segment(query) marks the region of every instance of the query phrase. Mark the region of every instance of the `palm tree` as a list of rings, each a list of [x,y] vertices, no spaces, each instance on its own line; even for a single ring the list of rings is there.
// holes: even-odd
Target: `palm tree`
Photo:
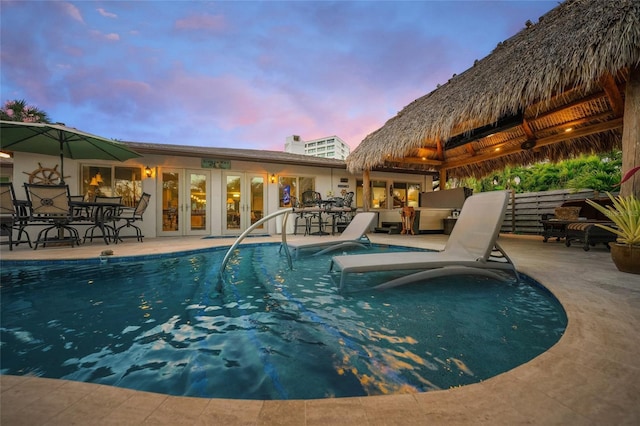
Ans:
[[[4,106],[0,110],[0,119],[8,121],[30,122],[51,123],[47,113],[33,106],[28,105],[25,100],[11,100],[6,102]]]

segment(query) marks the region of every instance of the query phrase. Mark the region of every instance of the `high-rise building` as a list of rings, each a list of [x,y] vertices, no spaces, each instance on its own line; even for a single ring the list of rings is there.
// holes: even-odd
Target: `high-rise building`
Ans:
[[[331,136],[313,140],[305,141],[298,135],[294,135],[286,137],[285,152],[293,153],[326,158],[331,158],[343,160],[349,155],[350,151],[349,147],[343,140],[336,136]]]

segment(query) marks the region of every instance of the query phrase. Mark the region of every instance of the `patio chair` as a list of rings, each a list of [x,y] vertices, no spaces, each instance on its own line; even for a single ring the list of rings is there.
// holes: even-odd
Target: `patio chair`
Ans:
[[[510,270],[517,276],[514,265],[496,241],[505,215],[509,197],[509,191],[495,191],[474,195],[466,199],[456,224],[443,250],[439,252],[406,252],[348,255],[334,256],[331,261],[330,272],[335,267],[341,274],[339,286],[340,290],[344,290],[346,274],[406,270],[421,270],[412,274],[395,279],[374,287],[378,289],[385,289],[427,279],[443,276],[472,274],[489,276],[498,279],[505,278],[492,270]]]
[[[297,201],[299,200],[295,197],[291,197],[291,206],[296,210],[296,216],[294,222],[294,235],[297,235],[299,227],[304,227],[304,235],[308,234],[308,222],[305,216],[306,213],[302,210],[297,210],[302,208],[301,204]]]
[[[89,207],[84,206],[72,205],[75,203],[83,203],[85,200],[85,196],[81,195],[72,195],[68,197],[71,204],[71,210],[72,218],[73,222],[78,222],[89,221],[91,218],[91,213],[88,208]]]
[[[311,234],[311,229],[314,219],[320,232],[321,224],[321,211],[320,204],[322,200],[321,198],[321,194],[313,190],[303,191],[298,207],[302,210],[297,211],[298,215],[295,220],[294,230],[294,234],[297,234],[297,230],[299,226],[297,221],[302,220],[304,224],[305,231],[304,235]]]
[[[28,218],[26,208],[26,203],[20,203],[16,198],[14,188],[12,182],[2,182],[0,185],[0,234],[8,237],[8,241],[9,249],[12,250],[14,245],[18,245],[23,242],[27,242],[31,248],[32,247],[29,235],[25,229],[28,222]],[[13,230],[18,231],[17,240],[13,240]],[[26,240],[20,239],[24,233]]]
[[[295,241],[287,242],[287,246],[297,256],[302,249],[323,249],[313,254],[318,255],[350,246],[356,246],[363,247],[371,244],[366,234],[369,230],[372,223],[376,216],[375,212],[363,212],[357,214],[342,233],[336,237],[322,236],[324,237],[310,237]]]
[[[41,243],[45,248],[48,243],[70,243],[72,247],[80,244],[80,238],[77,229],[70,225],[73,221],[72,210],[70,207],[69,189],[68,185],[45,185],[24,183],[27,196],[29,215],[28,223],[36,225],[41,224],[45,226],[39,233],[35,241],[34,240],[36,250]],[[56,235],[50,237],[49,234],[52,230],[56,230]]]
[[[143,193],[140,199],[135,207],[125,207],[120,209],[117,215],[113,216],[113,220],[116,222],[123,220],[127,223],[116,228],[115,229],[115,242],[122,241],[122,238],[136,238],[139,242],[143,242],[143,236],[141,229],[134,223],[143,220],[143,216],[149,204],[151,195],[147,193]],[[135,235],[121,235],[121,233],[124,228],[135,228]]]
[[[332,205],[329,212],[332,216],[332,236],[337,232],[335,231],[341,232],[346,228],[352,219],[355,213],[355,208],[352,207],[354,192],[347,192],[343,198],[338,198],[336,203]]]

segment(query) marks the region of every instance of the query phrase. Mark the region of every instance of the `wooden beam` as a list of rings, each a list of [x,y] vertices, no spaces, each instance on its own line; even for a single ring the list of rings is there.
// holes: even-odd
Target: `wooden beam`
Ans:
[[[609,100],[609,102],[616,117],[621,117],[624,113],[624,101],[613,77],[610,73],[606,72],[600,79],[600,84],[604,89],[605,93]]]
[[[595,124],[595,125],[579,129],[571,132],[554,135],[544,138],[538,139],[535,147],[540,147],[557,143],[570,139],[573,139],[622,127],[623,121],[621,117],[608,122]],[[521,147],[518,146],[507,149],[501,150],[497,152],[493,149],[488,152],[481,153],[473,157],[452,161],[446,161],[442,164],[442,168],[449,169],[468,165],[490,160],[522,151]]]
[[[469,143],[465,145],[465,147],[468,153],[473,156],[476,155],[476,152],[471,143]]]
[[[636,166],[640,166],[640,66],[636,66],[631,68],[625,91],[625,100],[624,123],[622,138],[622,176]],[[625,196],[634,195],[640,199],[640,172],[636,172],[634,176],[621,185],[620,194]]]
[[[446,169],[442,168],[444,169],[440,169],[439,184],[439,188],[440,190],[444,190],[446,189],[447,173]]]
[[[562,111],[575,107],[586,104],[594,100],[602,98],[606,96],[605,92],[601,91],[601,92],[594,93],[586,97],[581,98],[569,103],[561,105],[555,108],[540,114],[535,115],[534,120],[539,120],[545,118]],[[527,110],[533,109],[530,106]]]
[[[525,118],[524,118],[521,126],[522,126],[524,132],[527,138],[527,140],[531,140],[535,141],[536,139],[535,134],[531,128],[529,124],[529,121]]]
[[[384,161],[395,162],[409,164],[420,164],[434,166],[440,166],[444,163],[442,160],[426,159],[415,157],[404,157],[400,158],[388,158]]]
[[[439,139],[436,141],[437,159],[441,160],[444,160],[444,155],[443,144],[441,139]]]
[[[546,128],[543,130],[546,131],[561,130],[565,129],[570,128],[584,124],[594,120],[606,119],[612,114],[609,112],[604,112],[599,114],[570,121]]]
[[[370,170],[364,170],[363,173],[363,211],[367,212],[370,211],[371,188],[370,175]]]

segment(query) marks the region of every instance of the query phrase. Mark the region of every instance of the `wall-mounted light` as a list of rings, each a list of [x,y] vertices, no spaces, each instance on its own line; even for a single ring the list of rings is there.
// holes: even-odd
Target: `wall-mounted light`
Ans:
[[[275,174],[272,173],[270,177],[270,181],[272,184],[276,182],[276,178]]]
[[[145,169],[145,174],[147,178],[153,177],[152,176],[153,173],[152,170],[149,166],[146,166]]]

